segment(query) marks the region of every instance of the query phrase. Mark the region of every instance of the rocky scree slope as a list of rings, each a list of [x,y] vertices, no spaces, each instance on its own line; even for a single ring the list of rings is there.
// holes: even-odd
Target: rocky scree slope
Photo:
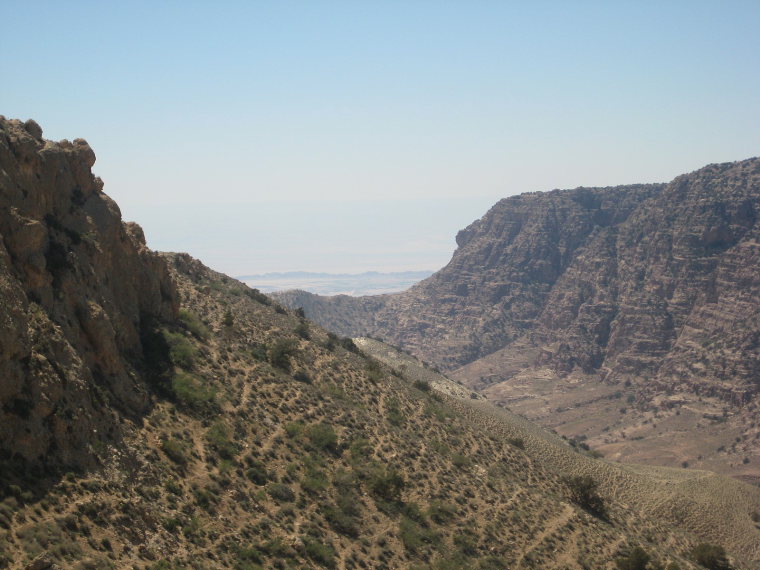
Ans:
[[[2,127],[3,349],[4,394],[0,449],[0,567],[21,568],[357,568],[613,568],[638,545],[659,563],[695,568],[689,553],[701,540],[725,545],[738,568],[757,568],[760,498],[755,488],[697,471],[685,477],[639,474],[581,454],[559,438],[489,405],[440,393],[420,377],[415,381],[359,352],[353,343],[323,330],[240,283],[212,271],[186,255],[157,255],[147,251],[136,227],[125,225],[90,170],[94,156],[84,142],[45,142],[36,124],[2,120]],[[567,476],[591,476],[579,484]]]
[[[298,291],[277,296],[286,305],[303,307],[307,315],[339,334],[378,336],[413,353],[496,400],[512,404],[526,397],[533,401],[521,411],[543,421],[566,408],[579,408],[599,396],[592,391],[566,401],[551,395],[571,386],[604,383],[618,387],[603,398],[620,392],[639,412],[623,422],[611,445],[620,441],[628,423],[646,421],[645,414],[661,408],[667,414],[684,404],[706,399],[710,404],[694,413],[706,421],[736,418],[709,453],[739,437],[741,442],[735,456],[736,470],[758,475],[758,465],[746,467],[740,459],[759,455],[756,424],[760,374],[760,159],[712,165],[663,185],[593,188],[526,194],[501,200],[482,218],[457,234],[458,248],[447,267],[400,295],[322,298]],[[565,430],[586,433],[603,441],[601,430],[614,421],[605,415],[604,425],[566,425]],[[680,463],[687,456],[673,449],[662,452],[658,458]],[[544,387],[529,378],[541,378]],[[614,449],[625,458],[627,450]]]

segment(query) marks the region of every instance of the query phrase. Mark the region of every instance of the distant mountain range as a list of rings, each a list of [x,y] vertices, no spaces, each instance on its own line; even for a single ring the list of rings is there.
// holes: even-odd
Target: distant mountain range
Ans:
[[[403,291],[418,282],[432,275],[433,271],[378,272],[372,271],[354,274],[344,273],[329,273],[294,271],[292,272],[277,272],[255,275],[245,275],[236,277],[250,286],[267,293],[297,289],[323,295],[373,295]]]

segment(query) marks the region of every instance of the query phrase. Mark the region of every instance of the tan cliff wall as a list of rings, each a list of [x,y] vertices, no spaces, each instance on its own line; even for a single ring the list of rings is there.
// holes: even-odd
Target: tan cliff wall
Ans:
[[[54,142],[42,139],[42,130],[34,121],[21,122],[0,117],[0,378],[0,445],[3,455],[39,465],[86,465],[93,459],[87,449],[99,439],[118,437],[118,425],[108,421],[114,408],[132,415],[144,412],[150,400],[142,376],[141,328],[151,319],[174,319],[178,296],[163,260],[147,249],[141,229],[135,224],[123,224],[118,206],[104,193],[102,181],[91,173],[96,155],[84,140]]]

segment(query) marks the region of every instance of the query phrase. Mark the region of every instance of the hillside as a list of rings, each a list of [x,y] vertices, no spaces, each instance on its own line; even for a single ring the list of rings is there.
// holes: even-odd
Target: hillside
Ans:
[[[303,307],[307,315],[332,331],[353,336],[368,334],[388,341],[437,366],[475,390],[569,436],[584,437],[611,458],[674,465],[691,464],[750,478],[760,477],[760,433],[757,426],[760,389],[760,224],[760,159],[709,166],[663,185],[592,188],[525,194],[504,199],[457,236],[458,248],[448,266],[404,293],[373,297],[321,297],[293,291],[276,296],[285,305]],[[705,435],[699,442],[692,437],[695,429]]]
[[[138,226],[126,224],[91,172],[95,156],[85,141],[45,141],[37,124],[0,119],[0,230],[2,234],[2,368],[4,372],[0,448],[0,567],[39,570],[58,568],[237,568],[610,568],[642,551],[667,568],[694,568],[692,549],[704,542],[725,547],[736,568],[760,568],[760,489],[707,472],[625,467],[599,459],[584,449],[469,394],[408,357],[394,356],[392,349],[361,340],[362,349],[272,302],[269,298],[183,254],[155,254],[145,247]]]

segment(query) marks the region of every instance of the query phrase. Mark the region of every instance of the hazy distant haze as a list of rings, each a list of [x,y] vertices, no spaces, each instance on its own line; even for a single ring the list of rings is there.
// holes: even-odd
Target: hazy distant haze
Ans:
[[[85,137],[99,155],[95,169],[127,218],[141,222],[154,249],[189,251],[217,269],[234,274],[290,270],[345,272],[433,269],[449,261],[456,231],[482,215],[499,198],[519,192],[565,187],[663,181],[711,162],[738,160],[760,153],[760,47],[758,2],[578,3],[479,3],[225,2],[34,3],[10,0],[0,4],[0,17],[8,24],[0,37],[0,71],[4,77],[0,113],[9,117],[36,118],[50,139]]]

